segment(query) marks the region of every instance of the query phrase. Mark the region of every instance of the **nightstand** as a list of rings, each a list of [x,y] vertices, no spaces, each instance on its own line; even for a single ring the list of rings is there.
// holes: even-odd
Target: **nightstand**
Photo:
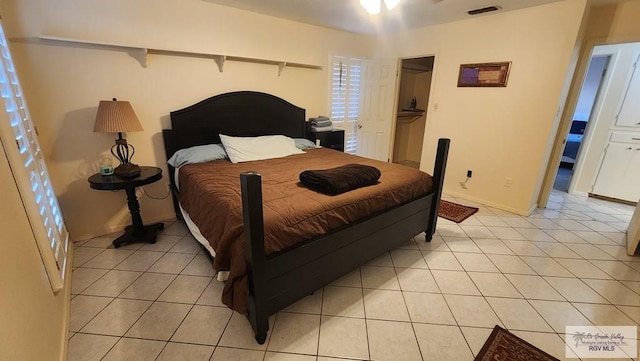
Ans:
[[[344,152],[345,133],[343,129],[335,129],[334,130],[325,132],[312,132],[310,136],[315,137],[315,141],[319,140],[321,146],[332,149],[338,150]]]
[[[135,188],[141,186],[156,182],[162,178],[162,169],[155,167],[141,166],[141,175],[131,178],[121,178],[114,175],[104,176],[99,173],[95,174],[88,178],[91,188],[99,190],[125,190],[127,195],[128,205],[132,220],[132,225],[125,228],[125,233],[113,241],[113,245],[116,249],[125,243],[141,241],[151,243],[155,243],[157,233],[164,228],[164,223],[157,223],[145,226],[142,221],[140,214],[140,208],[138,200],[136,196]]]

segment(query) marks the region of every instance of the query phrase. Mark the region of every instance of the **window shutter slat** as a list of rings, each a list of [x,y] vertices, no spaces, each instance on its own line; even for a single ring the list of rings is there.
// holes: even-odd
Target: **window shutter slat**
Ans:
[[[9,147],[5,148],[21,196],[49,279],[54,293],[64,286],[64,279],[67,262],[67,251],[69,236],[63,221],[57,199],[53,191],[41,150],[23,97],[21,88],[13,64],[0,19],[0,92],[7,114],[6,121],[0,122],[0,132],[3,142],[16,141],[19,147]]]
[[[359,96],[360,80],[361,60],[342,56],[333,56],[331,60],[331,98],[330,103],[331,107],[330,116],[333,122],[345,130],[345,152],[354,154],[356,146],[356,125],[359,107]]]

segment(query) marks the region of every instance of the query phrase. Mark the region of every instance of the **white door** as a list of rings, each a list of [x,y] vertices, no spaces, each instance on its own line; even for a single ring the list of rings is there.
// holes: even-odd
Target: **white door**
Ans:
[[[616,126],[627,126],[640,128],[640,69],[637,68],[640,61],[640,54],[636,59],[632,69],[632,74],[629,80],[624,97],[619,108],[619,112],[616,116]]]
[[[392,128],[395,119],[396,97],[398,69],[398,59],[376,59],[362,61],[359,113],[357,124],[357,133],[356,154],[362,156],[383,161],[389,161],[390,147]]]
[[[594,194],[625,200],[632,202],[637,202],[640,198],[640,144],[610,142],[607,148],[592,192]]]

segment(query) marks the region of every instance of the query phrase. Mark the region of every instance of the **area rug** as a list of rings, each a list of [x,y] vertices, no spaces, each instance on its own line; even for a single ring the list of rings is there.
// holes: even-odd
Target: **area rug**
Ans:
[[[503,361],[507,360],[528,361],[560,361],[552,356],[521,339],[504,329],[496,325],[491,334],[474,360],[475,361]]]
[[[457,223],[461,222],[478,211],[478,208],[466,206],[444,200],[441,200],[438,215],[439,216]]]

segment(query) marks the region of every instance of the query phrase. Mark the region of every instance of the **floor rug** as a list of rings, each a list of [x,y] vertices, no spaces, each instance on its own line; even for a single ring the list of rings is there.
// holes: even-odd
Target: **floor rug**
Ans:
[[[497,361],[512,360],[543,361],[560,361],[552,356],[521,339],[504,329],[496,325],[491,334],[474,360],[475,361]]]
[[[443,218],[459,223],[461,222],[478,211],[478,208],[466,206],[444,200],[441,200],[438,215]]]

